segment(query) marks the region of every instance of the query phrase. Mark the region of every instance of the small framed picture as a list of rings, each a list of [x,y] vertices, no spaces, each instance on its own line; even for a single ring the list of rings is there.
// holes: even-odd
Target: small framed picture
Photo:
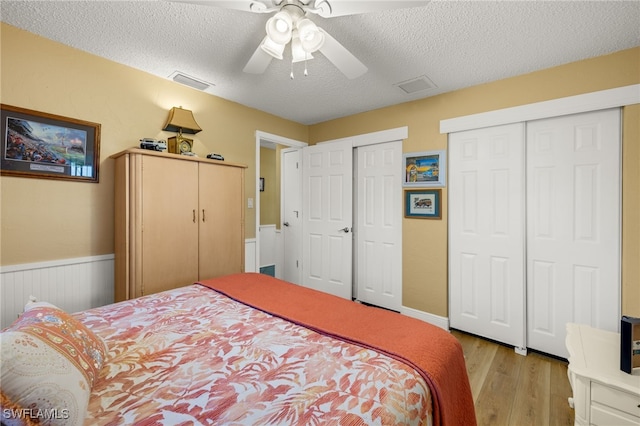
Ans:
[[[265,188],[265,179],[261,177],[259,179],[259,188],[260,192],[264,192]]]
[[[441,189],[424,189],[420,190],[405,190],[405,218],[441,219]]]
[[[431,151],[407,153],[403,155],[404,175],[403,187],[445,187],[446,165],[446,152],[444,151]]]
[[[0,119],[1,174],[8,176],[65,180],[99,183],[100,124],[72,118],[1,104]]]

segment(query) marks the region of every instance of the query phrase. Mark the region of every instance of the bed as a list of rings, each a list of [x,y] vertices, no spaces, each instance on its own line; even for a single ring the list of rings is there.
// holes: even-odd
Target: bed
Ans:
[[[192,285],[69,315],[46,303],[31,302],[20,319],[2,333],[2,365],[3,423],[25,424],[34,419],[49,424],[119,425],[123,424],[246,425],[270,424],[285,425],[389,425],[394,424],[475,425],[476,419],[461,346],[448,332],[427,323],[378,308],[370,307],[259,274],[245,273],[200,282]],[[72,367],[54,367],[76,375],[57,380],[41,359],[53,359],[56,354],[64,354]],[[62,395],[79,382],[81,390],[65,400]],[[30,375],[32,392],[18,387],[25,377]],[[48,358],[36,354],[62,343]],[[60,343],[72,336],[75,342]]]

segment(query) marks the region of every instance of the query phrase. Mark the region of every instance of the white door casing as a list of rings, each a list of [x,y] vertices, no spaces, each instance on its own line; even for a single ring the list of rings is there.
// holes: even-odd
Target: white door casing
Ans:
[[[302,169],[300,165],[300,149],[291,148],[281,150],[281,182],[282,188],[281,192],[282,204],[281,215],[282,219],[281,230],[283,237],[283,273],[282,278],[286,281],[298,284],[302,284],[302,203],[301,196]]]
[[[356,248],[355,281],[358,300],[399,312],[402,305],[402,140],[358,147],[356,151],[356,221],[355,234]]]
[[[527,123],[527,194],[528,212],[527,235],[527,273],[528,337],[529,347],[566,358],[568,353],[565,347],[566,323],[576,322],[611,331],[618,331],[620,298],[620,139],[620,112],[618,108],[536,121]]]
[[[349,139],[344,141],[317,144],[303,149],[303,183],[302,187],[303,197],[303,285],[348,299],[352,297],[352,177],[352,143]]]
[[[513,345],[517,348],[525,348],[525,307],[524,290],[525,268],[524,239],[524,123],[513,124],[449,134],[449,209],[449,271],[450,293],[450,326]]]

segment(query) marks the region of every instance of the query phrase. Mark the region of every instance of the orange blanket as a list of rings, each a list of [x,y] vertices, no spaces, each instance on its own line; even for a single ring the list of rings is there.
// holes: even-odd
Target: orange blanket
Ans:
[[[420,373],[430,388],[433,399],[434,425],[475,425],[476,421],[473,401],[461,346],[457,340],[444,330],[415,319],[392,312],[359,304],[331,295],[296,285],[261,274],[244,273],[199,282],[235,300],[327,335],[377,350],[410,365]]]

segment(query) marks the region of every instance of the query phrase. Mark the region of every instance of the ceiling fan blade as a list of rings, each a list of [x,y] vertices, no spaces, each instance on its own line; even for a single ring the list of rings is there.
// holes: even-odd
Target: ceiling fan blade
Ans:
[[[321,28],[318,29],[325,35],[324,43],[319,51],[341,71],[348,79],[354,79],[362,75],[368,71],[368,68],[334,38]]]
[[[271,0],[245,0],[227,1],[205,0],[169,0],[167,1],[192,4],[210,6],[229,9],[239,10],[249,12],[261,12],[267,13],[273,11],[274,6],[275,6]]]
[[[328,2],[325,0],[315,0],[315,5],[316,10],[312,11],[325,18],[357,14],[387,10],[404,8],[408,8],[425,6],[431,0],[405,1],[381,0],[332,0]]]
[[[253,74],[262,74],[266,69],[270,63],[273,57],[267,53],[259,46],[258,47],[249,60],[245,66],[242,72]]]

